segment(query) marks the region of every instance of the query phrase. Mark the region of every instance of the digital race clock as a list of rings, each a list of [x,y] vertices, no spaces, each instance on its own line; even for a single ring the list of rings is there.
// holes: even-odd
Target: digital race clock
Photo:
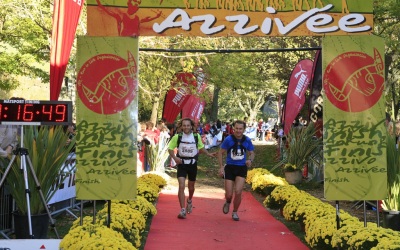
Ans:
[[[72,122],[72,102],[68,101],[49,101],[27,100],[0,100],[0,123],[6,125],[70,125]]]

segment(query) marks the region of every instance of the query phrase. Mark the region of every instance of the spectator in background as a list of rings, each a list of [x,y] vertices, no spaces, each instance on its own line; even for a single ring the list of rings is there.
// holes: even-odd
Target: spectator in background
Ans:
[[[225,131],[223,135],[223,139],[224,139],[231,134],[232,134],[230,122],[226,122],[225,127]]]
[[[251,139],[251,140],[255,140],[257,137],[257,130],[256,126],[253,126],[252,124],[250,125],[245,129],[244,134],[245,135]]]
[[[210,133],[211,125],[212,122],[206,122],[206,123],[203,130],[205,134],[206,134]]]
[[[9,157],[12,153],[13,149],[17,147],[18,141],[18,126],[16,125],[0,125],[0,156],[4,158]]]
[[[265,136],[265,132],[264,125],[265,123],[263,119],[261,118],[260,118],[257,125],[257,137],[260,141],[264,141]]]
[[[284,132],[284,125],[282,124],[280,124],[278,130],[277,134],[278,136],[278,144],[280,151],[280,158],[282,161],[283,157],[283,153],[286,142],[286,138]]]
[[[19,126],[15,125],[0,125],[0,156],[4,158],[9,157],[12,153],[12,151],[16,148],[18,144],[19,130]],[[12,100],[25,100],[24,98],[14,97],[13,97],[9,99]]]
[[[167,131],[169,134],[169,129],[165,123],[166,122],[162,119],[158,121],[157,124],[157,131],[155,132]]]
[[[171,138],[175,133],[176,131],[176,124],[175,122],[173,123],[167,123],[166,125],[169,131],[169,134]]]
[[[68,125],[67,130],[68,135],[67,144],[68,145],[75,136],[76,134],[76,126],[73,122],[71,125]],[[75,144],[71,150],[71,153],[75,152],[76,149]]]
[[[158,133],[156,132],[155,131],[154,125],[151,121],[147,121],[149,122],[146,122],[146,130],[144,132],[145,137],[149,140],[151,144],[157,144],[159,139],[158,137]]]
[[[201,135],[205,134],[204,133],[203,128],[203,124],[201,123],[200,122],[197,128],[197,132]]]

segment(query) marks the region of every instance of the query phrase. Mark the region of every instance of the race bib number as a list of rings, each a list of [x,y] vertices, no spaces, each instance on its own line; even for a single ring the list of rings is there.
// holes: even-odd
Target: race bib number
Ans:
[[[196,144],[192,143],[194,144],[185,143],[181,143],[179,146],[178,150],[179,156],[184,157],[195,157],[197,154],[197,149]]]

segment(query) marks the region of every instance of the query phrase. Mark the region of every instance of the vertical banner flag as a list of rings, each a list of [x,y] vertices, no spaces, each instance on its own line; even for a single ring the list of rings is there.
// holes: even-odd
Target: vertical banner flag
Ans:
[[[329,200],[380,200],[385,199],[387,178],[386,155],[386,129],[384,123],[385,117],[384,80],[384,40],[375,36],[330,36],[323,39],[322,47],[323,63],[322,61],[324,97],[323,105],[324,137],[324,160],[325,164],[324,187],[325,197]]]
[[[287,95],[284,110],[284,132],[286,135],[288,134],[292,124],[296,117],[299,113],[305,102],[305,93],[311,80],[311,77],[313,65],[313,60],[305,59],[298,62],[292,72],[288,85]]]
[[[69,59],[71,50],[75,36],[75,34],[84,0],[54,0],[53,18],[52,37],[50,56],[50,100],[58,100],[66,69]]]
[[[195,124],[197,124],[200,120],[202,114],[204,110],[206,102],[200,98],[195,96],[196,95],[190,95],[189,99],[185,105],[182,110],[182,118],[189,118],[194,121]]]
[[[182,109],[189,99],[191,91],[190,86],[197,87],[197,82],[196,78],[193,73],[185,72],[180,72],[175,74],[175,78],[172,82],[172,87],[167,93],[165,98],[162,117],[169,123],[173,123],[176,118]]]
[[[138,39],[127,37],[78,37],[77,78],[77,148],[76,152],[77,162],[76,182],[77,200],[91,200],[132,199],[136,198],[137,135],[138,113]]]
[[[188,118],[192,119],[195,123],[196,125],[200,120],[201,116],[204,110],[205,105],[205,101],[201,98],[198,96],[201,94],[205,91],[207,85],[206,82],[206,76],[202,69],[198,68],[194,70],[194,75],[196,78],[197,87],[196,88],[196,92],[191,94],[187,103],[183,106],[182,111],[182,117],[184,118]]]

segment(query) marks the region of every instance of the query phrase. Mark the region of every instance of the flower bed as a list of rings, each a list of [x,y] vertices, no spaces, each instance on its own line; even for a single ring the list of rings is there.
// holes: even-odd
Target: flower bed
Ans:
[[[282,209],[286,220],[296,221],[304,225],[305,235],[305,240],[311,249],[317,249],[354,249],[400,249],[400,232],[378,227],[373,223],[368,223],[366,228],[358,218],[354,217],[340,209],[340,228],[337,230],[336,213],[336,209],[331,205],[326,203],[303,191],[299,190],[293,185],[284,184],[282,185],[276,185],[273,191],[266,198],[263,203],[267,207],[273,209]],[[247,182],[258,187],[272,185],[277,182],[272,180],[272,174],[268,173],[268,178],[260,177],[266,174],[265,170],[253,169],[248,177]],[[264,180],[262,183],[259,178]],[[254,183],[250,182],[254,180]]]
[[[60,249],[122,249],[138,249],[141,245],[141,238],[146,225],[146,220],[157,213],[157,211],[153,203],[158,197],[161,187],[165,186],[167,182],[164,177],[158,174],[150,172],[138,178],[137,200],[122,200],[124,201],[115,200],[111,201],[111,208],[110,212],[111,218],[110,228],[107,227],[108,221],[108,203],[96,214],[96,218],[89,216],[83,217],[83,224],[80,226],[80,219],[75,220],[70,230],[60,243]]]

